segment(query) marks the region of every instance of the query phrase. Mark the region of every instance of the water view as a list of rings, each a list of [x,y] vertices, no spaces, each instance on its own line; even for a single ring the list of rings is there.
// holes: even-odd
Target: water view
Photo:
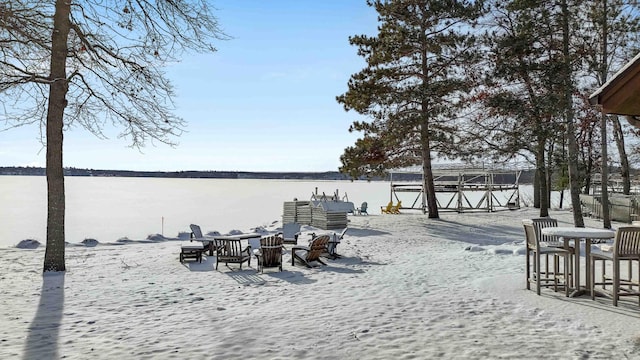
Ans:
[[[234,230],[247,231],[252,228],[262,226],[267,227],[282,217],[283,202],[295,199],[309,200],[314,193],[330,195],[337,191],[340,198],[353,202],[357,208],[363,202],[368,202],[370,214],[380,214],[380,206],[386,205],[390,199],[390,182],[342,181],[258,180],[254,179],[177,179],[155,178],[99,177],[66,177],[66,238],[68,242],[78,243],[88,238],[103,242],[114,242],[124,237],[134,240],[142,240],[153,234],[160,234],[169,237],[178,237],[179,233],[188,231],[191,223],[199,224],[205,231],[217,231],[224,233]],[[0,227],[0,247],[12,246],[25,239],[34,239],[44,244],[46,237],[46,178],[42,176],[0,176],[0,201],[3,205]],[[520,194],[522,206],[531,205],[531,185],[520,185]],[[414,193],[397,194],[405,206],[412,206],[418,195]],[[474,193],[467,195],[474,207],[484,193]],[[557,195],[552,202],[553,208],[558,206]],[[448,197],[442,197],[440,203],[448,203]]]
[[[338,190],[340,196],[359,206],[361,202],[367,201],[373,209],[389,201],[389,182],[311,181],[235,179],[183,179],[104,177],[67,177],[65,182],[66,188],[66,238],[68,242],[79,243],[88,237],[103,242],[113,242],[124,237],[134,240],[146,239],[149,234],[162,234],[167,237],[177,237],[180,232],[188,231],[190,222],[198,224],[206,231],[217,231],[224,233],[234,230],[246,231],[253,227],[270,225],[274,221],[281,220],[283,202],[295,199],[308,200],[315,191],[329,195]],[[46,192],[46,178],[42,176],[0,176],[0,201],[3,205],[0,228],[0,247],[13,246],[23,239],[35,239],[44,244],[46,237],[47,197]]]

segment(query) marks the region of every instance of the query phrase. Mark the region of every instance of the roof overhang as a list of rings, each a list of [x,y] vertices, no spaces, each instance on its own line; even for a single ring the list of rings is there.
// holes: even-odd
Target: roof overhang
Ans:
[[[593,105],[601,105],[603,113],[612,114],[636,116],[640,116],[640,52],[610,79],[589,97],[589,102]]]

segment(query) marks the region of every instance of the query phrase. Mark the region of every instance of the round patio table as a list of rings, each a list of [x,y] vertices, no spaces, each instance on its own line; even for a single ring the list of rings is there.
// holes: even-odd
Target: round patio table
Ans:
[[[590,263],[589,259],[591,248],[591,239],[610,239],[615,237],[615,231],[608,229],[604,229],[580,227],[549,227],[541,229],[541,233],[544,235],[561,237],[563,239],[565,250],[569,245],[569,240],[573,239],[575,243],[574,279],[575,289],[569,296],[573,297],[585,294],[585,290],[590,291],[591,286],[590,282],[591,274]],[[579,241],[585,240],[585,256],[586,288],[581,288],[580,283],[580,250]]]

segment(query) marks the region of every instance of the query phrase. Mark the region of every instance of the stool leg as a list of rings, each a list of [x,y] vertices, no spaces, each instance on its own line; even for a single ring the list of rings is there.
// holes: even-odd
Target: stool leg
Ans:
[[[569,258],[570,260],[571,255],[570,253],[566,253],[564,259],[564,268],[565,274],[564,278],[565,296],[569,298],[569,280],[571,277],[569,271],[570,263]]]
[[[540,263],[541,257],[539,253],[540,252],[536,252],[536,261],[537,265],[536,270],[536,287],[537,295],[541,295],[541,265]]]
[[[590,288],[591,298],[593,300],[595,300],[595,265],[597,261],[594,259],[589,259],[587,260],[591,262],[591,290]]]
[[[559,256],[554,255],[553,257],[554,263],[553,265],[554,269],[553,277],[554,287],[554,292],[557,292],[558,288],[558,282],[559,262]]]
[[[530,290],[530,282],[531,276],[530,271],[530,256],[531,254],[529,249],[527,245],[527,248],[525,252],[526,258],[526,289],[529,290]]]

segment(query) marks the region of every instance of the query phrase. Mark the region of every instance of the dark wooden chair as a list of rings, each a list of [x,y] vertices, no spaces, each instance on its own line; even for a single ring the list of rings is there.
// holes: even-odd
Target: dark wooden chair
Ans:
[[[295,265],[295,260],[301,262],[308,267],[312,267],[310,264],[311,262],[316,261],[324,265],[327,265],[320,258],[327,250],[327,246],[330,239],[330,235],[321,235],[314,238],[310,243],[308,247],[302,246],[296,246],[292,247],[291,251],[292,261],[292,265]]]
[[[216,271],[218,268],[218,264],[222,262],[228,266],[229,263],[235,263],[240,264],[240,269],[242,269],[242,263],[246,261],[250,267],[251,255],[251,247],[249,246],[242,247],[242,243],[240,239],[234,239],[222,237],[215,237],[216,259]]]
[[[280,235],[274,235],[272,236],[264,237],[260,239],[260,249],[257,251],[256,256],[258,260],[258,270],[263,273],[265,267],[278,267],[281,272],[282,270],[282,261],[283,239]]]

